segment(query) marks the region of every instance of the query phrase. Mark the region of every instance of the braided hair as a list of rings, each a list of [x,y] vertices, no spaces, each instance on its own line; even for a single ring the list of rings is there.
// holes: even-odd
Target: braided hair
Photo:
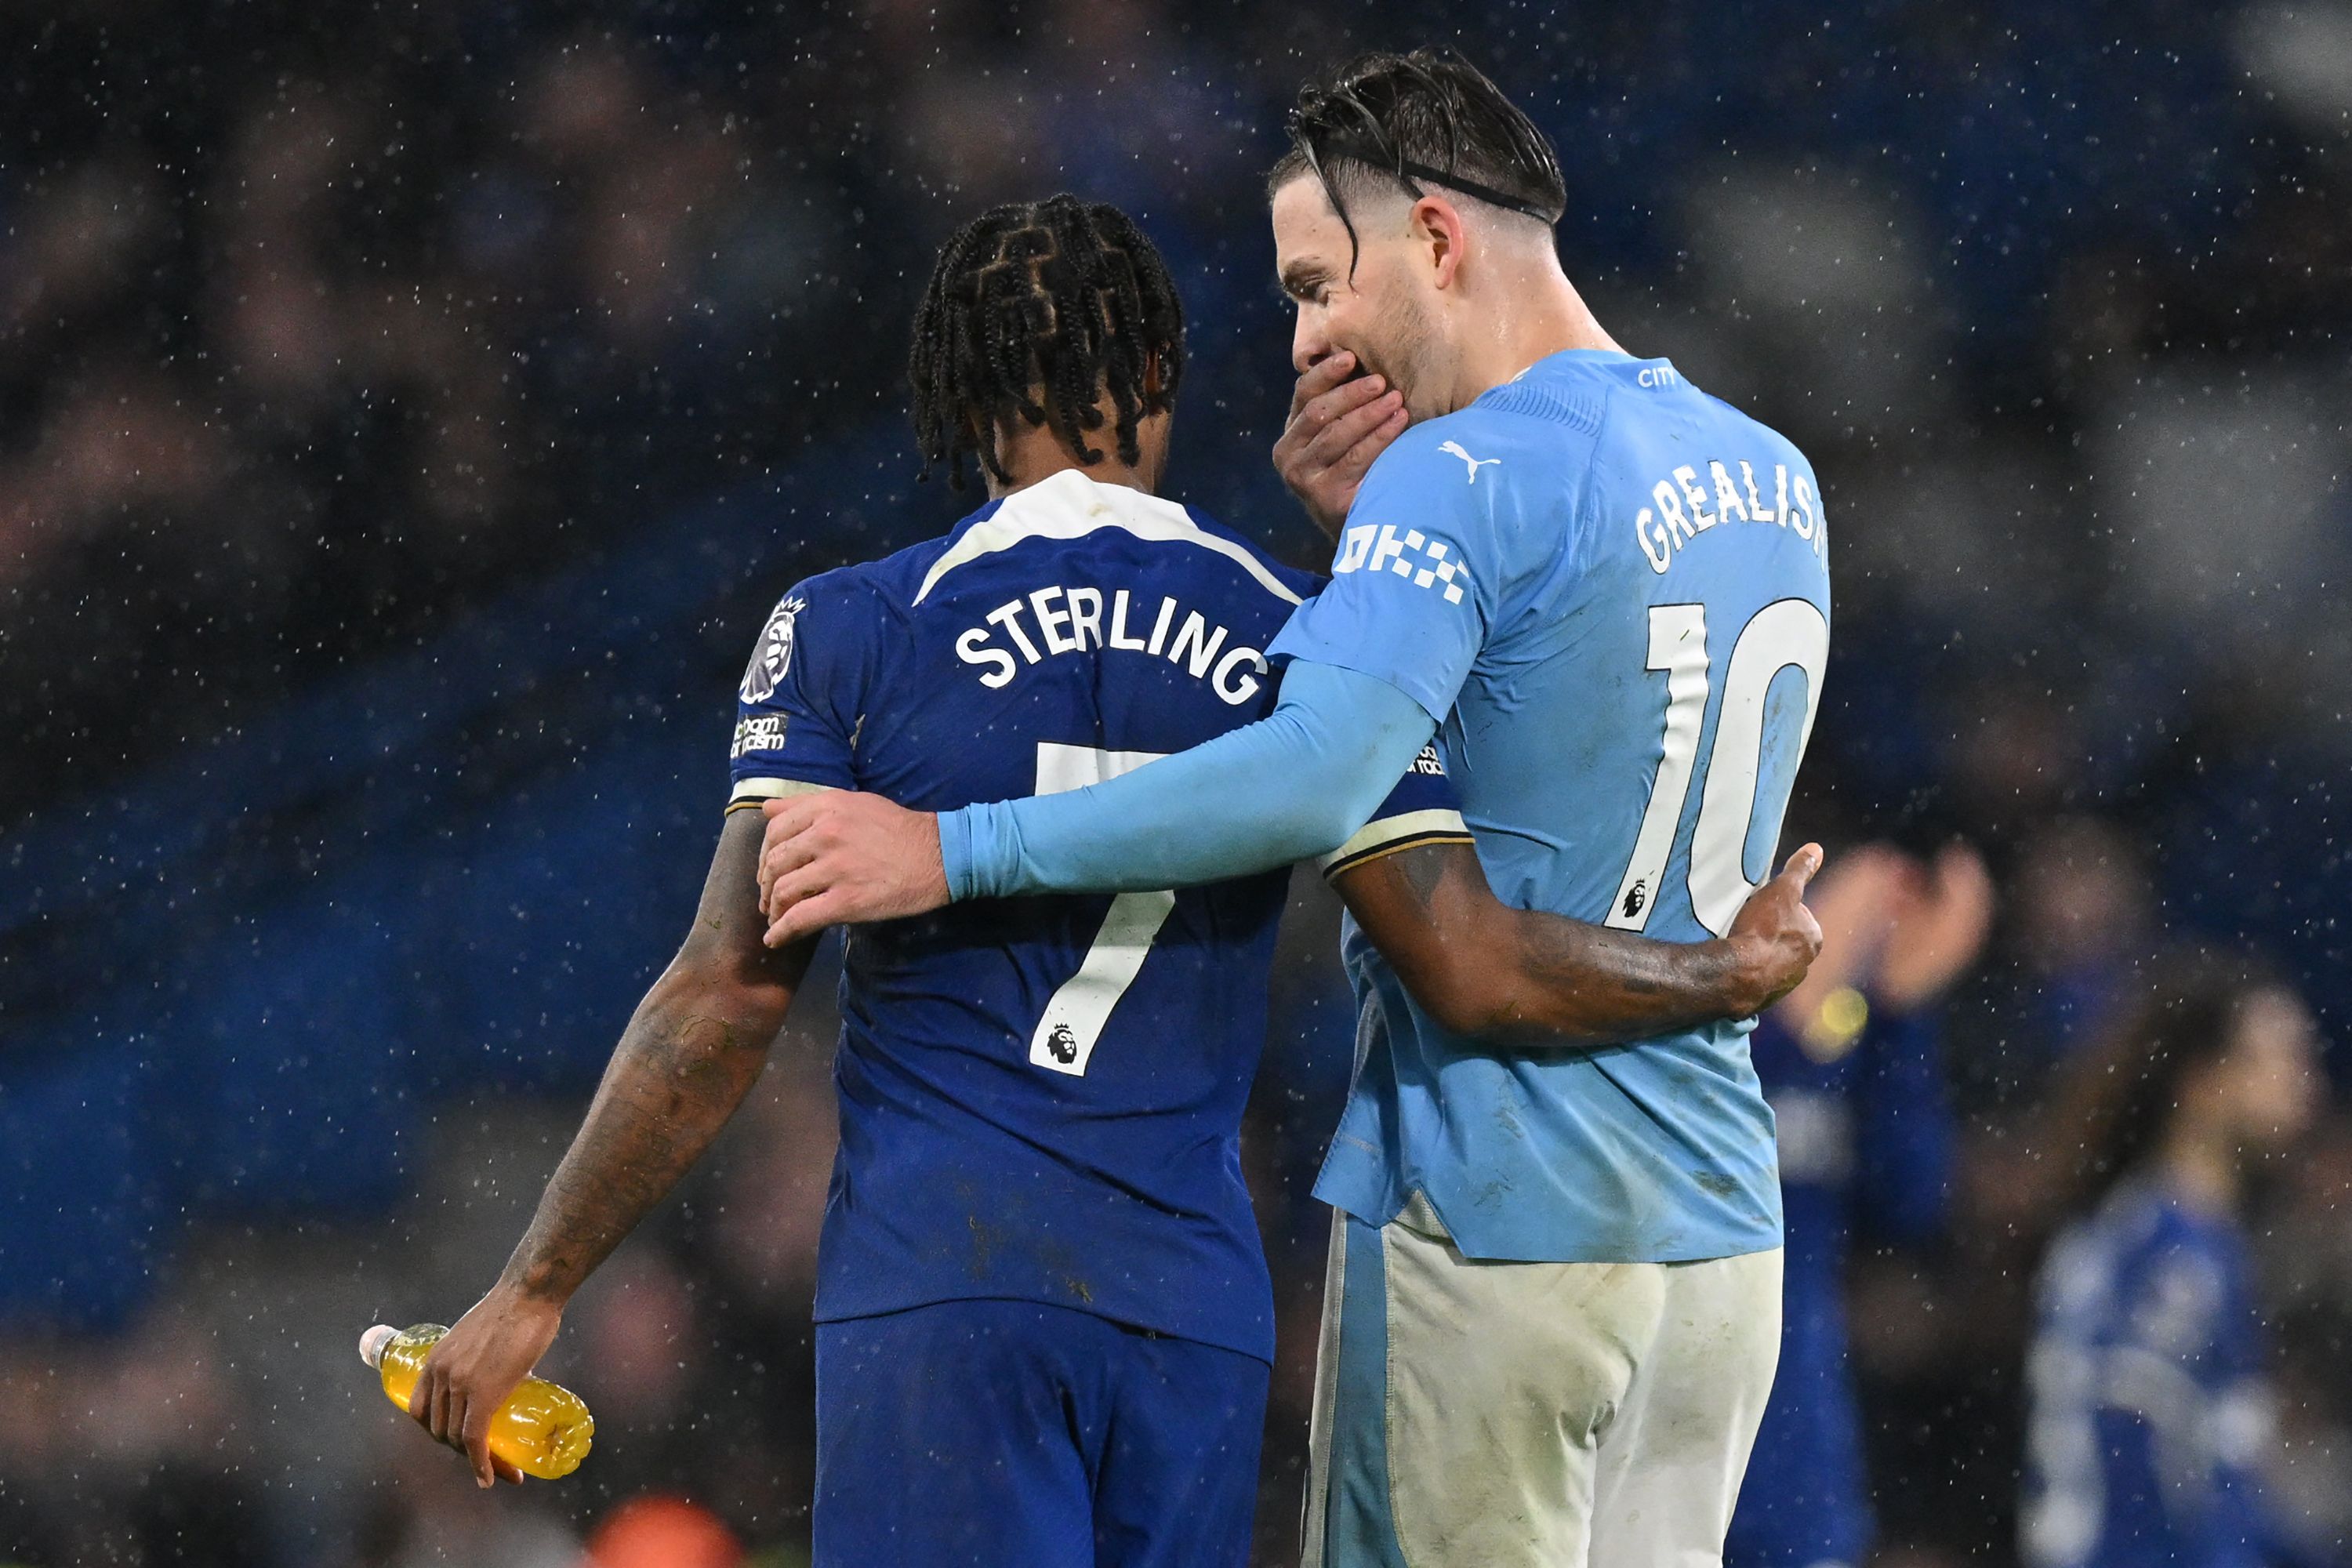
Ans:
[[[1115,410],[1112,435],[1121,462],[1139,463],[1138,427],[1144,417],[1171,409],[1183,366],[1181,308],[1171,278],[1157,249],[1126,215],[1108,204],[1087,204],[1066,193],[1040,202],[998,205],[961,227],[943,246],[916,316],[909,363],[914,417],[926,475],[943,463],[954,488],[964,488],[962,459],[970,452],[998,483],[1011,483],[996,454],[992,432],[1017,415],[1032,426],[1047,426],[1082,464],[1090,467],[1103,458],[1087,437],[1107,422],[1099,403],[1107,391]]]

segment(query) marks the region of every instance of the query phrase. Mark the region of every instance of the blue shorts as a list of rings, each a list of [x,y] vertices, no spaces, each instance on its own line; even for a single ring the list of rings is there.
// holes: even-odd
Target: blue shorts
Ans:
[[[815,1568],[1247,1568],[1269,1367],[1241,1352],[1131,1329],[1081,1310],[1020,1301],[974,1300],[817,1325],[817,1475],[813,1522]]]

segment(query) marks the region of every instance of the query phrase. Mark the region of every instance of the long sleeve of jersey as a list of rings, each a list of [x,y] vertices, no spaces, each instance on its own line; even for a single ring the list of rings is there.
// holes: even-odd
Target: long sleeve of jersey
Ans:
[[[959,900],[1049,892],[1114,892],[1194,886],[1261,871],[1334,850],[1369,819],[1430,738],[1434,725],[1421,703],[1382,679],[1302,659],[1286,669],[1276,710],[1265,719],[1098,784],[1051,795],[973,805],[940,817],[941,855],[951,896]]]

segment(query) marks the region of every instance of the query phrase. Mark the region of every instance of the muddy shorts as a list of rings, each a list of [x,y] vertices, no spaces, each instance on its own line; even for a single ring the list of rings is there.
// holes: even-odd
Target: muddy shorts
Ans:
[[[1385,1227],[1335,1215],[1318,1368],[1304,1559],[1307,1568],[1694,1568],[1720,1563],[1723,1541],[1771,1383],[1780,1342],[1781,1250],[1695,1262],[1613,1264],[1498,1262],[1465,1259],[1419,1196]]]

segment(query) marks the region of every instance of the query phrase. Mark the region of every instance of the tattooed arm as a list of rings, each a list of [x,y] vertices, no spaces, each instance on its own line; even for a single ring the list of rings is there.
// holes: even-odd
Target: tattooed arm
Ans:
[[[1717,1019],[1752,1016],[1798,984],[1820,949],[1821,931],[1801,900],[1821,860],[1819,848],[1808,845],[1747,902],[1725,938],[1693,943],[1668,942],[1502,904],[1492,893],[1475,849],[1465,843],[1425,844],[1348,864],[1333,883],[1363,931],[1393,966],[1408,991],[1431,1018],[1451,1033],[1515,1044],[1590,1047],[1648,1037]]]
[[[488,1419],[551,1342],[572,1293],[674,1186],[709,1145],[754,1083],[807,967],[813,940],[768,950],[754,875],[764,820],[757,812],[737,811],[727,817],[692,929],[674,961],[649,990],[627,1026],[578,1133],[551,1179],[532,1221],[493,1289],[435,1346],[412,1398],[411,1412],[437,1439],[466,1450],[479,1485],[521,1478],[487,1452]]]

